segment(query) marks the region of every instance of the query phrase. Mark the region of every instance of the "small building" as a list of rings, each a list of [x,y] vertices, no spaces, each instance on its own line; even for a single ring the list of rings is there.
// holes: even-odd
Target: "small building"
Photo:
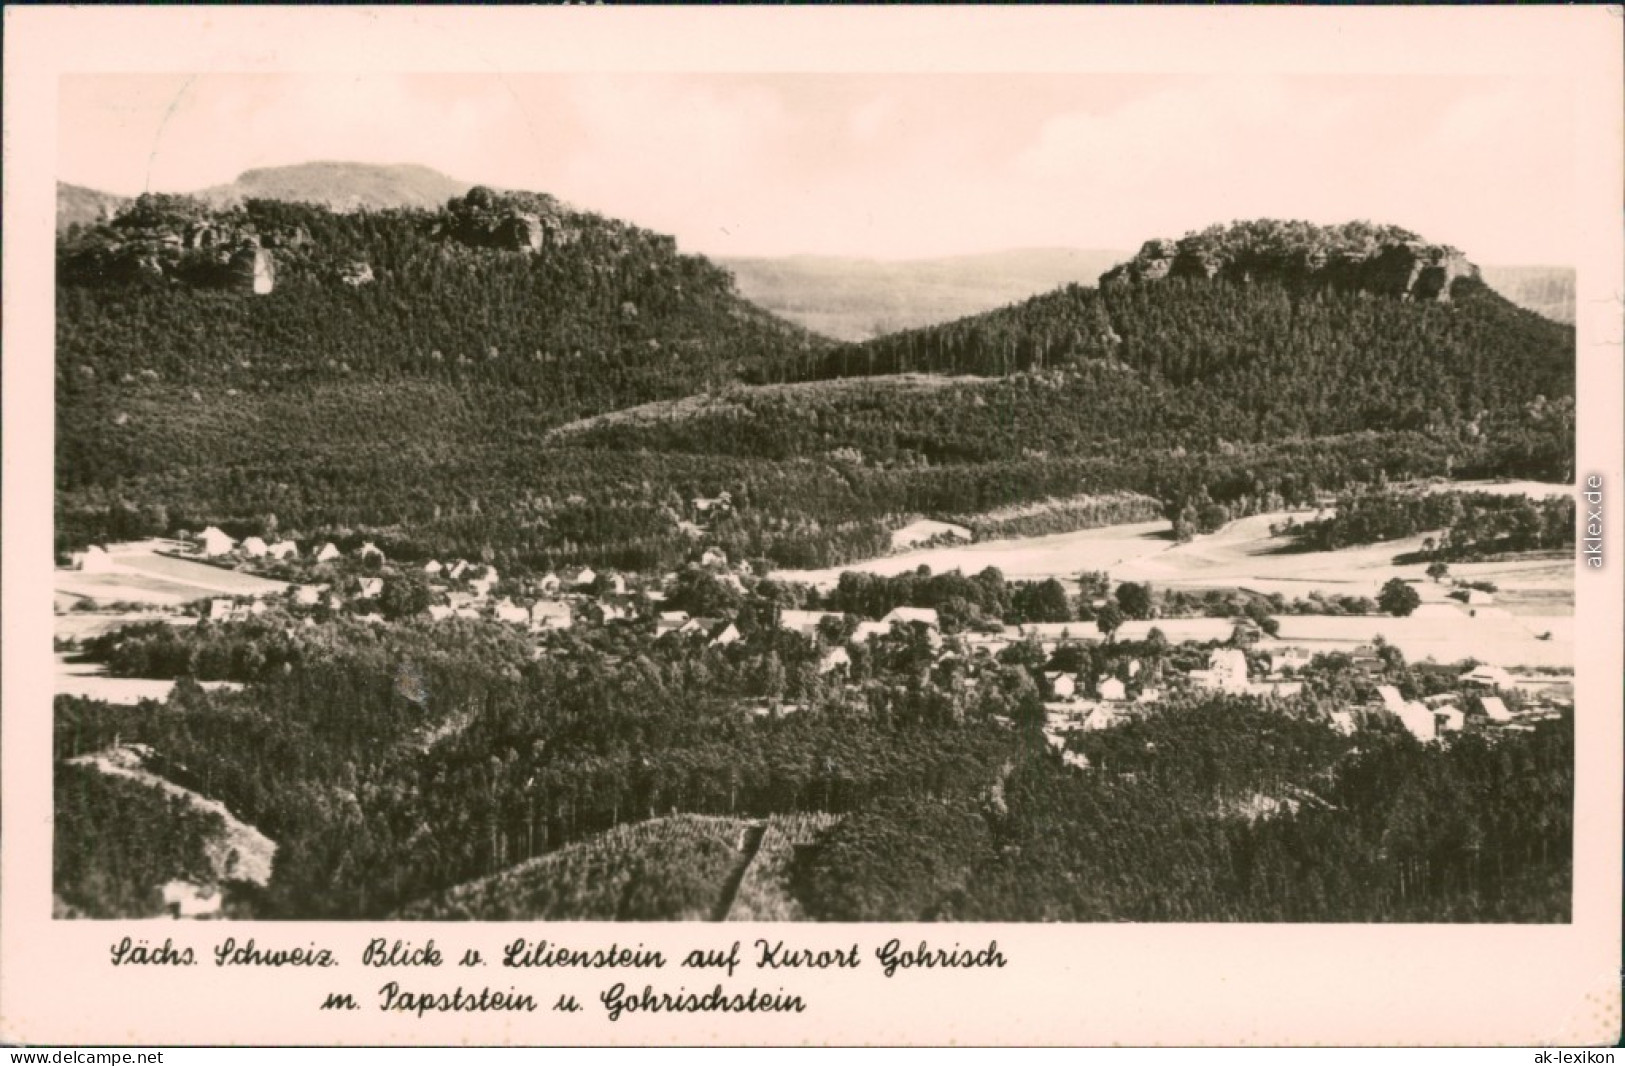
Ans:
[[[1513,721],[1513,716],[1501,697],[1495,696],[1482,696],[1479,701],[1482,712],[1493,722],[1500,723],[1506,723]]]
[[[575,624],[575,614],[570,611],[570,603],[560,603],[556,600],[539,600],[530,605],[530,629],[567,629]]]
[[[444,566],[438,561],[432,559],[423,566],[423,573],[430,577],[434,577],[439,576],[444,570]]]
[[[303,606],[315,606],[320,602],[322,594],[327,590],[323,587],[312,585],[297,586],[294,597],[296,603]]]
[[[841,613],[803,610],[781,609],[779,613],[778,620],[781,628],[799,633],[805,636],[812,637],[818,634],[820,625],[825,618],[832,618],[838,620],[842,618]]]
[[[566,583],[573,589],[588,589],[597,581],[597,573],[589,567],[567,569],[563,575]]]
[[[359,597],[365,599],[371,599],[379,597],[383,593],[384,584],[383,579],[378,577],[363,578],[360,583]]]
[[[200,919],[214,917],[220,913],[224,897],[217,887],[201,886],[181,880],[174,880],[164,884],[161,889],[163,905],[171,917]]]
[[[1073,674],[1057,671],[1049,671],[1044,674],[1046,685],[1053,697],[1057,699],[1072,699],[1076,694],[1076,678]]]
[[[1161,696],[1160,690],[1156,688],[1143,688],[1135,699],[1137,703],[1145,705],[1152,704],[1160,702]]]
[[[888,626],[900,622],[906,624],[921,623],[933,629],[940,629],[940,622],[938,612],[931,608],[903,607],[896,607],[885,615],[880,621]]]
[[[1445,705],[1431,710],[1435,720],[1437,732],[1458,732],[1463,729],[1465,721],[1465,714],[1458,708],[1451,705]]]
[[[453,609],[448,605],[437,604],[426,607],[426,613],[429,618],[434,621],[443,621],[449,619],[453,614]]]
[[[470,564],[463,560],[458,559],[454,562],[446,572],[447,577],[452,580],[459,580],[470,570]]]
[[[1396,687],[1389,685],[1378,685],[1377,693],[1382,702],[1385,709],[1394,714],[1400,714],[1405,706],[1405,701]]]
[[[1237,648],[1218,648],[1210,654],[1208,669],[1201,671],[1194,671],[1189,675],[1192,680],[1203,687],[1223,692],[1236,693],[1246,692],[1248,685],[1247,659],[1244,652]]]
[[[240,549],[244,555],[253,558],[265,557],[268,551],[268,545],[263,539],[257,536],[249,536],[241,542]]]
[[[730,622],[725,624],[718,629],[711,633],[709,642],[711,646],[725,647],[733,644],[742,639],[742,635],[734,624]]]
[[[1082,720],[1080,728],[1090,731],[1100,730],[1110,728],[1118,723],[1119,719],[1118,713],[1106,705],[1095,705]]]
[[[1462,684],[1484,688],[1510,689],[1514,686],[1511,676],[1504,668],[1488,665],[1480,665],[1460,676],[1459,680]]]
[[[198,546],[200,554],[209,557],[215,557],[227,554],[235,548],[236,542],[217,527],[209,526],[198,536]]]
[[[511,600],[505,599],[495,605],[494,610],[494,616],[498,621],[518,625],[528,625],[531,621],[531,612],[525,608],[514,604]]]
[[[682,629],[691,618],[686,612],[680,611],[660,612],[656,620],[656,632],[657,636]]]
[[[706,567],[726,567],[728,563],[726,554],[717,548],[708,548],[701,555],[699,561],[700,565]]]
[[[266,553],[269,557],[282,560],[298,558],[298,548],[296,543],[291,540],[284,539],[268,546]]]
[[[1402,724],[1417,740],[1425,743],[1435,740],[1437,736],[1437,724],[1433,713],[1419,702],[1412,701],[1404,704],[1397,716]]]
[[[1356,730],[1356,724],[1353,712],[1346,710],[1338,710],[1330,713],[1330,724],[1333,729],[1344,736],[1351,736]]]
[[[883,622],[869,621],[862,621],[855,628],[851,637],[851,643],[862,644],[873,638],[889,635],[892,626]]]
[[[1098,680],[1096,688],[1101,699],[1109,701],[1122,701],[1126,699],[1126,688],[1123,681],[1114,677],[1107,676]]]
[[[849,668],[851,661],[850,656],[845,648],[837,647],[826,652],[820,660],[819,669],[820,674],[828,674],[836,670]]]
[[[315,558],[318,563],[323,563],[337,560],[341,557],[341,553],[333,543],[327,542],[317,553]]]
[[[1295,672],[1301,671],[1309,665],[1312,657],[1308,651],[1297,647],[1284,647],[1271,652],[1268,663],[1270,672],[1274,674],[1281,674],[1290,669]]]
[[[234,605],[230,599],[221,599],[210,600],[207,618],[212,622],[226,621],[231,618]]]

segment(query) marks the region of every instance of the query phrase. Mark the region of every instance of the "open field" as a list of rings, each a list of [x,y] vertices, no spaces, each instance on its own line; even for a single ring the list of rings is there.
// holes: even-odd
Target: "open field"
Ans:
[[[283,592],[289,585],[224,567],[158,553],[175,548],[174,541],[145,541],[133,543],[108,545],[109,569],[97,572],[58,568],[54,573],[58,607],[70,607],[75,600],[87,600],[98,604],[133,603],[159,607],[174,607],[215,596],[266,596]]]
[[[1281,511],[1238,519],[1217,532],[1179,545],[1172,539],[1171,522],[1160,520],[1036,537],[998,540],[913,551],[822,570],[778,571],[776,577],[831,588],[846,569],[890,576],[926,566],[936,573],[957,569],[970,574],[992,565],[1014,580],[1073,579],[1083,571],[1106,570],[1114,579],[1185,588],[1235,588],[1296,598],[1317,590],[1329,594],[1375,597],[1382,584],[1395,575],[1416,583],[1425,601],[1445,602],[1448,587],[1427,580],[1423,563],[1395,565],[1394,558],[1421,551],[1425,535],[1325,552],[1291,552],[1288,538],[1271,536],[1269,526],[1314,518],[1314,511]],[[1573,557],[1541,552],[1503,560],[1450,564],[1453,578],[1492,581],[1502,589],[1515,613],[1561,614],[1572,610]],[[1545,496],[1571,493],[1573,486],[1528,482],[1457,482],[1437,484],[1437,490],[1516,492]]]
[[[122,678],[108,676],[102,664],[70,661],[66,656],[59,654],[55,658],[55,693],[104,701],[114,705],[134,706],[144,700],[166,701],[177,683],[172,679]],[[207,681],[199,683],[207,690],[236,690],[242,687],[239,683],[225,681]]]

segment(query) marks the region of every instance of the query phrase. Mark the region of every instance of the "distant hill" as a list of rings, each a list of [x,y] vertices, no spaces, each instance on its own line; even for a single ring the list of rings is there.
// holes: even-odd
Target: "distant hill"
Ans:
[[[734,273],[739,291],[746,298],[813,331],[839,340],[860,341],[885,333],[931,325],[985,312],[1070,283],[1092,284],[1104,270],[1128,257],[1129,253],[1118,250],[1046,248],[906,261],[810,256],[722,259],[718,262]]]
[[[57,192],[57,230],[60,234],[73,225],[90,226],[109,219],[115,212],[129,203],[128,198],[58,181]]]
[[[1575,321],[1575,271],[1568,267],[1542,266],[1482,266],[1481,271],[1484,282],[1514,303],[1556,321],[1572,325]]]
[[[191,192],[190,196],[216,209],[236,206],[251,198],[317,204],[339,212],[396,208],[439,209],[450,199],[465,195],[473,184],[452,178],[430,168],[416,165],[383,165],[331,162],[316,162],[295,165],[253,169],[243,172],[234,182]],[[65,232],[71,224],[90,225],[103,221],[132,202],[130,198],[67,183],[58,182],[57,232]]]
[[[295,165],[247,170],[231,184],[206,188],[193,195],[215,206],[231,206],[251,198],[320,204],[336,211],[395,208],[439,209],[451,198],[464,195],[473,184],[454,179],[428,167],[408,164],[386,165],[333,162],[315,162]]]

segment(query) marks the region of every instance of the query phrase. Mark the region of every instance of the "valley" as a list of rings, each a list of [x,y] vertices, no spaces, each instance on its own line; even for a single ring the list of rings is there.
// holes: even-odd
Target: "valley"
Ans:
[[[254,174],[202,198],[150,194],[119,204],[76,193],[58,245],[55,767],[59,904],[87,917],[166,911],[162,885],[193,885],[213,916],[302,919],[877,921],[1567,921],[1574,720],[1574,331],[1504,300],[1464,254],[1393,226],[1252,220],[1147,242],[1135,255],[1043,255],[913,266],[721,264],[679,251],[673,238],[535,194],[443,182],[431,172],[325,166]],[[264,837],[248,880],[221,869],[215,814]],[[131,828],[154,847],[138,862],[120,840]],[[154,792],[198,797],[169,815]]]

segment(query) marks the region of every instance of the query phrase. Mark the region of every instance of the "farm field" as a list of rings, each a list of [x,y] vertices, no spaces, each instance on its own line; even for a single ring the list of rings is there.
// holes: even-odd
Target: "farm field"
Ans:
[[[94,699],[121,706],[134,706],[144,700],[166,701],[177,683],[172,679],[108,677],[102,664],[70,661],[66,656],[59,654],[55,656],[54,694]],[[243,687],[239,683],[224,681],[207,681],[199,683],[206,690],[237,690]]]
[[[1395,557],[1421,551],[1425,535],[1325,552],[1283,552],[1290,542],[1270,534],[1270,526],[1314,518],[1316,512],[1301,510],[1261,514],[1232,521],[1218,532],[1179,545],[1171,537],[1171,523],[1164,520],[1120,525],[1047,536],[1007,539],[913,551],[834,568],[776,572],[777,577],[830,589],[847,569],[889,576],[928,566],[934,574],[958,569],[969,575],[992,565],[1012,580],[1074,579],[1083,571],[1104,570],[1115,579],[1184,588],[1234,588],[1295,598],[1314,592],[1372,597],[1394,575],[1415,583],[1425,602],[1447,602],[1447,587],[1427,580],[1425,563],[1394,564]],[[1548,615],[1572,612],[1573,558],[1551,553],[1534,553],[1513,559],[1451,564],[1451,576],[1467,580],[1495,582],[1508,597],[1510,610]],[[1466,491],[1518,491],[1545,496],[1573,492],[1572,486],[1530,482],[1454,482],[1438,487]]]
[[[287,584],[226,568],[158,553],[173,547],[170,541],[148,541],[108,546],[111,569],[99,573],[60,568],[53,573],[59,603],[70,599],[91,601],[98,604],[133,603],[157,607],[179,606],[212,596],[267,596],[285,591]]]

